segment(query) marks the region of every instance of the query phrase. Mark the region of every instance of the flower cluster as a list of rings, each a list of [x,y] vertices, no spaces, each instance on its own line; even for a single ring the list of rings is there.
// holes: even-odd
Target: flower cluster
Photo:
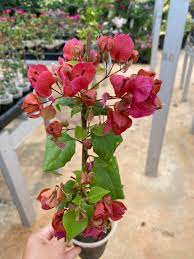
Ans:
[[[130,66],[138,60],[138,53],[135,49],[133,41],[129,35],[123,34],[118,34],[113,37],[109,36],[100,36],[97,41],[97,49],[90,49],[89,36],[86,44],[75,38],[67,41],[63,49],[63,57],[59,57],[58,64],[52,64],[50,69],[43,65],[30,65],[28,71],[28,78],[35,91],[28,95],[22,104],[22,108],[30,118],[43,117],[46,121],[47,142],[43,170],[52,171],[62,167],[74,156],[76,144],[82,144],[82,169],[76,171],[69,181],[52,189],[46,188],[37,196],[44,210],[56,208],[57,212],[53,215],[52,224],[57,238],[65,237],[69,240],[77,236],[99,240],[103,238],[110,229],[112,221],[116,221],[121,219],[126,210],[125,204],[118,200],[124,198],[123,188],[120,177],[116,158],[113,153],[122,141],[122,133],[132,126],[132,118],[139,118],[153,114],[156,110],[161,108],[161,104],[157,95],[160,89],[162,82],[156,78],[155,73],[141,69],[138,73],[130,76],[124,76]],[[64,106],[71,110],[71,117],[80,112],[81,118],[80,124],[72,128],[71,119],[57,120],[55,116]],[[98,92],[100,85],[105,79],[110,79],[111,90],[99,96]],[[99,71],[104,74],[98,82],[96,76]],[[107,64],[110,57],[112,62],[111,67]]]

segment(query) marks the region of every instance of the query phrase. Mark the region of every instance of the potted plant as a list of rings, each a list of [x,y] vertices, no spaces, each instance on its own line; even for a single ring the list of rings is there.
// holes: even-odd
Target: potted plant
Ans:
[[[157,96],[162,82],[155,78],[155,73],[141,69],[138,73],[127,77],[118,73],[127,71],[130,66],[138,60],[138,53],[134,48],[134,43],[128,34],[118,34],[113,37],[107,36],[98,37],[98,50],[90,50],[90,36],[88,35],[86,45],[75,38],[66,42],[63,51],[63,58],[59,57],[59,64],[52,66],[51,71],[45,65],[30,65],[28,72],[28,77],[35,91],[27,96],[22,104],[22,108],[30,118],[36,118],[41,116],[50,121],[46,127],[47,137],[43,170],[47,172],[56,170],[64,166],[75,155],[76,144],[82,145],[82,156],[81,169],[73,171],[73,175],[67,182],[58,184],[53,188],[47,188],[41,191],[38,197],[43,209],[48,210],[56,208],[52,221],[52,223],[57,239],[65,237],[68,242],[72,240],[74,244],[82,247],[81,258],[99,258],[102,254],[108,240],[112,235],[116,227],[115,222],[121,219],[126,211],[126,206],[119,200],[124,199],[123,186],[121,182],[115,151],[123,140],[121,134],[132,126],[132,118],[139,118],[153,114],[156,110],[161,108],[161,103]],[[80,123],[74,127],[70,124],[72,119],[60,121],[55,118],[56,110],[61,111],[62,107],[70,107],[71,115],[80,114]],[[98,93],[101,83],[109,78],[113,88],[111,92]],[[97,82],[92,82],[99,69],[99,60],[104,60],[104,76]],[[112,61],[112,66],[108,69],[107,60],[110,54]],[[43,97],[48,100],[41,101]]]
[[[1,77],[0,82],[0,115],[4,113],[6,111],[12,106],[13,100],[13,96],[7,92],[5,88],[3,83],[3,79]]]

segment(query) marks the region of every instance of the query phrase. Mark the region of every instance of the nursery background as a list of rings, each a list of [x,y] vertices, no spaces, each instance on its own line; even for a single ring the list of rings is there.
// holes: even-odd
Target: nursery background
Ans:
[[[158,120],[158,129],[152,121],[152,116],[134,120],[131,128],[123,133],[124,144],[118,148],[116,152],[125,193],[126,215],[120,222],[116,232],[109,242],[102,258],[162,259],[166,258],[185,259],[194,259],[194,208],[193,204],[194,192],[194,162],[192,158],[194,151],[194,76],[193,72],[194,54],[194,1],[181,1],[175,5],[175,0],[156,1],[152,0],[114,0],[59,0],[36,1],[30,0],[22,1],[16,0],[6,1],[0,0],[0,164],[1,168],[0,181],[0,258],[21,258],[29,234],[50,223],[51,213],[42,211],[36,199],[40,190],[70,177],[72,168],[80,168],[81,154],[81,148],[63,170],[58,172],[44,173],[42,167],[44,156],[44,145],[46,137],[44,122],[40,119],[30,121],[20,108],[25,96],[34,91],[27,78],[27,65],[41,63],[50,66],[57,61],[59,56],[63,56],[63,48],[66,41],[74,37],[86,42],[87,33],[91,32],[91,43],[92,47],[99,35],[114,35],[120,33],[129,34],[132,38],[139,55],[139,61],[127,71],[126,76],[137,73],[141,67],[146,70],[153,70],[157,73],[157,77],[164,81],[165,90],[161,93],[164,111],[158,111],[161,115],[169,107],[169,112]],[[156,147],[162,145],[159,140],[163,140],[162,150],[157,170],[148,171],[149,154],[160,153]],[[180,48],[175,40],[181,26],[184,28],[184,33],[180,34]],[[72,117],[73,125],[77,125],[79,119],[75,110]],[[103,85],[104,91],[108,91],[112,87],[107,80]],[[184,13],[186,2],[189,6]],[[103,67],[98,76],[104,72]],[[59,114],[58,119],[63,120]]]

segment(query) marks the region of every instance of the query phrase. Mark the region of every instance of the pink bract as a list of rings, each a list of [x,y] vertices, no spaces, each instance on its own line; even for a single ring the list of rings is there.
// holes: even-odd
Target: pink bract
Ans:
[[[104,52],[110,51],[113,47],[114,43],[114,39],[112,37],[108,36],[100,36],[98,39],[98,46],[101,51]]]
[[[52,91],[52,89],[51,88],[54,83],[56,83],[57,80],[56,79],[50,71],[43,71],[37,78],[37,80],[34,88],[38,95],[42,97],[49,97],[51,95]]]
[[[132,123],[132,122],[131,118],[130,118],[124,114],[110,110],[108,113],[107,118],[107,119],[104,131],[106,135],[112,128],[112,130],[115,135],[119,135],[125,131],[127,129],[131,127]]]
[[[112,59],[117,62],[121,63],[125,63],[126,62],[130,59],[134,49],[134,45],[133,41],[129,35],[125,34],[119,34],[114,36],[114,42],[113,46],[110,50],[110,54]]]
[[[63,55],[65,59],[65,60],[69,61],[68,60],[76,59],[80,57],[81,56],[82,56],[84,49],[83,43],[75,38],[74,38],[70,40],[66,42],[66,43],[63,49]]]

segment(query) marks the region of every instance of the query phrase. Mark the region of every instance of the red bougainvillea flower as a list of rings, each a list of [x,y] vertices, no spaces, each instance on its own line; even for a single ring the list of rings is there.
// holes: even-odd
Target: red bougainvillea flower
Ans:
[[[110,110],[109,111],[107,117],[106,126],[105,124],[104,133],[107,134],[112,128],[112,131],[116,134],[114,135],[119,135],[127,129],[131,127],[132,123],[131,117],[130,119],[126,114],[125,116],[125,114]]]
[[[68,80],[72,69],[72,66],[66,63],[63,63],[63,64],[59,66],[56,72],[58,76],[61,80],[62,81],[67,80],[68,77]]]
[[[122,218],[124,214],[127,209],[123,203],[119,201],[112,201],[112,211],[111,216],[110,216],[113,221],[116,221]]]
[[[128,77],[125,77],[121,75],[113,75],[110,77],[110,81],[113,86],[115,94],[117,97],[121,97],[126,93],[128,93],[130,88],[129,79]]]
[[[116,221],[122,218],[123,215],[127,209],[123,203],[119,201],[113,201],[111,197],[112,196],[106,195],[103,199],[103,200],[97,203],[95,207],[95,210],[93,216],[93,220],[97,220],[102,219],[103,221],[108,219],[109,217],[113,220]],[[93,222],[94,224],[96,223],[94,222]]]
[[[99,48],[102,52],[106,52],[110,51],[113,47],[114,43],[114,39],[112,37],[108,36],[100,36],[98,39],[98,44]]]
[[[98,65],[100,62],[100,56],[99,52],[94,50],[90,50],[90,60],[94,65]]]
[[[89,84],[87,79],[82,76],[76,78],[71,81],[70,81],[67,76],[66,79],[63,80],[63,95],[66,97],[72,97],[74,96],[80,91],[87,88]]]
[[[128,110],[132,102],[132,94],[128,93],[126,94],[122,97],[121,101],[115,103],[114,105],[114,109],[116,112],[124,114],[128,116]]]
[[[110,79],[114,89],[116,96],[122,98],[122,100],[115,104],[115,111],[119,112],[126,116],[130,115],[135,118],[139,118],[153,114],[156,110],[161,108],[161,104],[159,99],[156,94],[159,92],[161,87],[162,81],[154,78],[156,73],[149,71],[143,70],[141,69],[137,75],[133,75],[129,78],[121,75],[113,75]],[[107,128],[110,129],[110,118],[107,122]]]
[[[105,206],[103,201],[101,201],[96,204],[93,216],[93,220],[98,221],[102,220],[101,221],[103,222],[109,218],[110,214],[111,213],[107,210],[106,206]]]
[[[51,88],[54,83],[56,83],[57,80],[56,79],[50,71],[44,71],[38,76],[35,88],[35,90],[39,96],[44,97],[48,97],[50,96],[52,92],[52,88]]]
[[[55,138],[57,138],[61,136],[62,129],[63,127],[62,123],[61,123],[57,121],[54,121],[50,123],[49,124],[46,128],[46,132],[51,135]]]
[[[66,42],[66,43],[63,49],[63,55],[65,59],[65,60],[69,61],[70,60],[76,59],[82,56],[84,48],[84,47],[83,43],[75,38],[74,38],[70,40]]]
[[[76,65],[72,68],[71,72],[67,73],[63,73],[62,83],[63,85],[63,95],[68,97],[72,97],[80,91],[84,89],[86,89],[93,79],[95,75],[96,71],[95,67],[91,62],[85,63],[87,62],[83,62]]]
[[[64,227],[63,224],[62,220],[65,210],[61,210],[57,212],[56,212],[53,217],[52,222],[52,226],[54,230],[54,234],[56,238],[57,236],[57,240],[58,239],[66,237],[66,232]]]
[[[91,89],[89,90],[88,90],[82,93],[81,95],[82,103],[88,106],[91,106],[95,104],[97,94],[96,90],[92,89]]]
[[[128,107],[128,115],[130,115],[134,118],[140,118],[146,116],[148,116],[152,114],[157,110],[162,108],[162,106],[160,100],[157,96],[153,94],[153,95],[149,97],[149,98],[142,102],[137,103],[133,102],[132,103],[130,107],[129,109]]]
[[[37,200],[40,201],[41,205],[41,208],[45,210],[49,210],[57,206],[58,202],[56,198],[55,191],[54,189],[47,188],[43,190],[42,190],[39,195],[38,194]]]
[[[107,92],[106,92],[102,94],[102,99],[100,103],[104,106],[102,107],[106,107],[107,101],[109,100],[110,94]]]
[[[114,36],[114,42],[113,46],[110,51],[111,58],[115,61],[120,63],[124,63],[128,61],[131,57],[133,53],[134,48],[134,44],[133,41],[129,35],[125,34],[118,34]]]
[[[42,97],[48,97],[51,95],[52,91],[51,86],[57,81],[55,77],[53,75],[47,68],[46,66],[42,65],[30,65],[28,71],[28,78],[33,87],[34,87],[37,94]]]
[[[22,109],[24,110],[28,117],[32,118],[36,118],[40,117],[42,108],[43,108],[43,106],[38,97],[38,96],[33,93],[29,93],[31,94],[28,94],[24,100],[22,105],[21,108]]]
[[[130,115],[135,118],[138,118],[151,115],[152,114],[158,109],[162,108],[161,102],[157,96],[158,91],[159,92],[161,87],[162,81],[157,79],[154,79],[155,75],[155,73],[150,71],[146,71],[141,69],[136,76],[133,75],[130,79],[130,90],[133,96],[132,101],[128,109],[128,115]]]
[[[130,78],[129,85],[130,92],[132,93],[133,97],[133,102],[141,102],[145,100],[149,97],[152,90],[154,86],[153,81],[150,77],[146,76],[138,75],[137,76],[133,76]]]
[[[105,230],[107,225],[107,221],[108,219],[112,219],[114,221],[121,219],[127,209],[123,203],[119,201],[113,201],[111,197],[112,196],[107,195],[100,201],[95,205],[95,209],[93,215],[93,217],[88,226],[83,233],[82,233],[84,237],[92,237],[93,239],[98,240],[102,239],[106,231]]]
[[[80,76],[82,76],[86,79],[87,79],[89,83],[91,83],[96,73],[96,69],[94,65],[93,66],[92,62],[81,62],[77,64],[72,68],[71,75],[71,80],[72,80]]]
[[[28,69],[28,79],[33,87],[35,88],[36,87],[36,83],[39,76],[42,72],[47,71],[48,71],[47,67],[45,65],[39,64],[37,65],[30,65]]]
[[[105,233],[105,228],[101,227],[90,226],[86,228],[82,234],[85,237],[91,237],[95,240],[101,240],[103,237]]]

